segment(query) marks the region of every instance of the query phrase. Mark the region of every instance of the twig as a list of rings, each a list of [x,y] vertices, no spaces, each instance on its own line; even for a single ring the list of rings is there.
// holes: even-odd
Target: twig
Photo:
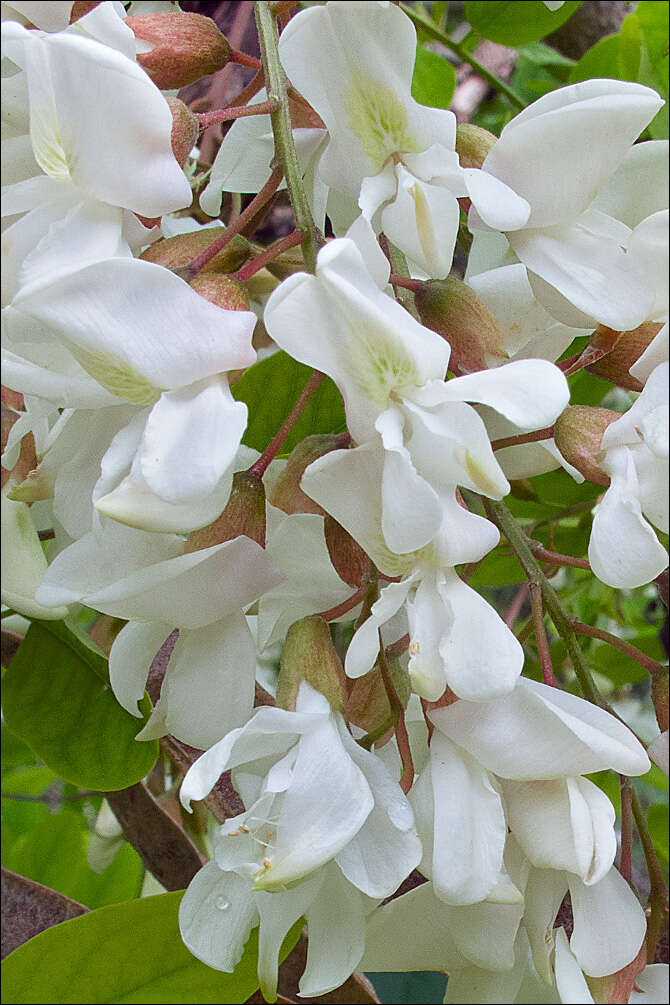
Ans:
[[[358,604],[362,602],[366,595],[369,587],[369,585],[366,580],[349,598],[337,605],[317,615],[327,621],[331,621],[354,609]]]
[[[585,559],[581,559],[573,556],[566,555],[546,549],[541,543],[529,538],[530,549],[535,556],[541,561],[555,566],[572,567],[590,571],[591,567],[589,562]]]
[[[541,585],[536,582],[530,582],[529,587],[533,627],[536,640],[539,659],[544,683],[555,688],[557,684],[554,674],[544,622],[544,611]]]
[[[404,707],[398,695],[393,682],[380,629],[379,638],[380,649],[378,661],[384,685],[392,710],[397,711],[398,715],[395,726],[395,733],[403,769],[399,784],[403,792],[407,794],[411,788],[414,778],[414,767],[404,715]]]
[[[275,170],[264,186],[235,221],[227,226],[223,234],[198,256],[187,265],[176,271],[188,282],[241,232],[252,218],[257,215],[259,211],[265,207],[280,185],[283,175],[282,170]]]
[[[448,48],[464,62],[469,64],[479,76],[485,80],[496,90],[505,96],[517,109],[523,110],[527,105],[518,94],[502,80],[490,71],[482,64],[460,43],[456,41],[434,24],[428,17],[404,3],[400,3],[399,6],[415,25],[425,31],[428,35]]]
[[[650,881],[650,892],[649,903],[651,907],[647,930],[647,943],[648,961],[653,963],[660,929],[664,916],[668,910],[668,892],[663,877],[663,873],[659,864],[647,826],[643,810],[636,793],[632,791],[631,799],[632,811],[642,846]]]
[[[514,625],[520,613],[528,593],[528,583],[524,582],[519,586],[503,620],[510,630]]]
[[[245,284],[251,277],[284,252],[302,243],[304,236],[303,231],[295,231],[269,246],[266,250],[239,269],[235,276],[238,281]]]
[[[256,115],[265,114],[269,114],[276,107],[276,102],[270,100],[263,102],[259,102],[255,104],[240,106],[231,105],[225,108],[217,109],[198,114],[199,126],[201,132],[213,125],[223,122]]]
[[[494,452],[504,448],[514,446],[540,441],[553,437],[554,433],[554,427],[552,426],[538,430],[518,435],[501,438],[490,443]]]
[[[324,374],[315,369],[304,387],[291,411],[269,444],[255,463],[249,468],[250,472],[262,477],[270,463],[274,459],[305,408],[309,400],[317,390],[324,378]]]
[[[624,654],[644,668],[651,674],[664,672],[668,669],[659,662],[649,657],[636,647],[608,631],[584,624],[577,620],[571,618],[569,622],[572,629],[576,634],[604,641]]]
[[[625,775],[620,775],[621,817],[621,849],[619,871],[630,885],[632,879],[632,797],[633,793],[631,779]]]
[[[310,209],[294,144],[285,75],[279,59],[277,25],[271,4],[265,0],[259,0],[254,4],[262,62],[267,84],[268,97],[279,103],[270,116],[275,144],[275,156],[282,167],[295,217],[296,229],[304,232],[304,238],[302,243],[304,258],[308,271],[315,272],[318,249],[321,243]]]

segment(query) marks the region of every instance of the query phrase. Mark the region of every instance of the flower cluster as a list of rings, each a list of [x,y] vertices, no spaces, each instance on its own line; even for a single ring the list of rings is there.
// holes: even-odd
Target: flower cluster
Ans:
[[[3,198],[3,527],[7,554],[2,603],[30,618],[62,619],[82,605],[122,625],[109,650],[110,685],[122,709],[136,717],[157,652],[169,653],[159,695],[136,739],[174,738],[201,751],[180,785],[186,811],[228,773],[243,808],[213,829],[211,861],[194,877],[180,905],[180,932],[191,952],[214,969],[233,971],[253,928],[259,931],[258,973],[264,997],[276,1001],[279,951],[287,932],[303,917],[310,943],[299,995],[320,997],[360,969],[449,971],[447,1001],[595,1001],[598,983],[637,961],[648,930],[644,909],[618,867],[613,803],[589,776],[606,770],[637,777],[651,768],[644,746],[614,713],[557,685],[548,657],[542,659],[543,683],[524,675],[525,648],[495,608],[465,580],[501,540],[498,506],[520,480],[557,469],[601,485],[587,554],[593,575],[617,590],[648,585],[667,568],[667,554],[656,532],[668,533],[667,143],[638,140],[663,103],[651,87],[614,80],[590,80],[552,91],[511,119],[498,138],[411,97],[417,34],[409,17],[394,3],[331,1],[299,11],[288,20],[274,49],[291,87],[279,95],[269,71],[224,137],[197,205],[197,117],[173,95],[176,89],[224,65],[232,51],[210,20],[163,5],[101,3],[77,18],[70,3],[3,4],[3,131],[7,168]],[[253,417],[234,385],[261,348],[267,358],[280,351],[329,380],[342,399],[346,426],[304,438],[286,458],[274,439],[261,455],[243,442]],[[277,255],[275,274],[233,220],[226,229],[196,222],[220,211],[223,193],[262,193],[280,163],[292,199],[298,186],[318,256]],[[566,371],[615,361],[605,377],[638,396],[617,412],[572,403]],[[659,971],[640,965],[630,979],[631,1001],[652,1001]],[[462,235],[469,252],[462,278],[450,274]],[[555,364],[580,337],[576,360]],[[533,621],[541,650],[543,612]]]

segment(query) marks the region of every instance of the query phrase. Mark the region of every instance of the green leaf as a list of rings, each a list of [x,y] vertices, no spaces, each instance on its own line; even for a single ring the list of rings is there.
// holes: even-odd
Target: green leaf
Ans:
[[[619,52],[620,38],[618,34],[613,34],[602,38],[584,54],[577,64],[571,70],[568,79],[569,83],[575,83],[594,78],[612,78],[619,79]]]
[[[106,791],[124,788],[138,781],[149,773],[158,755],[158,742],[136,742],[135,737],[143,723],[120,707],[107,682],[106,660],[61,622],[35,622],[31,625],[4,679],[3,713],[10,730],[30,746],[40,759],[64,779],[82,787]]]
[[[53,1005],[111,1003],[118,1005],[175,1002],[198,1005],[213,1003],[242,1003],[260,986],[257,974],[257,928],[251,935],[240,961],[231,975],[211,969],[192,956],[181,941],[178,925],[178,908],[183,892],[175,892],[102,908],[46,930],[10,954],[3,963],[2,992],[4,1001],[13,1005],[49,1003]],[[298,939],[303,923],[302,918],[290,931],[284,942],[280,958],[284,959]]]
[[[139,896],[145,871],[136,851],[128,843],[120,848],[112,861],[102,873],[95,872],[88,864],[86,852],[90,837],[89,827],[79,804],[67,804],[56,814],[48,813],[33,827],[8,847],[3,847],[3,865],[11,870],[56,890],[90,908],[97,908],[112,903],[118,903]]]
[[[456,76],[454,68],[448,61],[418,44],[411,89],[412,97],[422,105],[445,109],[449,108],[456,84]]]
[[[311,368],[297,362],[284,351],[279,351],[251,366],[231,389],[236,400],[245,402],[249,409],[249,419],[243,442],[247,446],[262,452],[268,444],[288,415],[312,373]],[[286,456],[295,445],[308,435],[315,433],[339,433],[347,429],[342,399],[335,385],[328,377],[323,382],[312,397],[284,444],[279,456]]]
[[[469,0],[465,5],[465,16],[470,25],[484,37],[501,44],[516,47],[541,39],[550,34],[564,24],[581,5],[581,2],[567,2],[555,12],[551,12],[543,3],[532,0],[522,3],[511,0],[484,0],[480,2]]]

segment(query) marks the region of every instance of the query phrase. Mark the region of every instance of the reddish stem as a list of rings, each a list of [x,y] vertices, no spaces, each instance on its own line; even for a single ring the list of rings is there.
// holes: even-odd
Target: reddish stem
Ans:
[[[667,670],[662,664],[649,657],[636,647],[620,638],[605,630],[590,626],[577,621],[570,621],[570,626],[576,634],[602,640],[626,655],[644,668],[652,675]]]
[[[369,588],[369,584],[367,582],[357,590],[346,600],[328,610],[315,615],[322,618],[326,621],[332,621],[352,610],[362,602]]]
[[[558,687],[554,674],[544,622],[544,612],[541,587],[538,583],[529,583],[532,619],[544,684],[554,687]]]
[[[231,55],[230,57],[231,61],[240,65],[257,69],[262,65],[258,58],[231,47]]]
[[[621,874],[627,882],[631,884],[632,872],[632,829],[633,825],[632,808],[632,787],[630,778],[620,775],[621,814],[621,851],[619,869]]]
[[[554,434],[554,427],[553,426],[523,434],[502,438],[491,442],[493,452],[507,447],[521,445],[527,443],[535,442],[551,438]]]
[[[512,629],[520,613],[526,598],[528,591],[528,583],[524,582],[519,586],[515,595],[505,615],[504,620],[508,628]]]
[[[389,702],[392,710],[397,710],[398,718],[395,727],[395,734],[403,769],[399,784],[403,792],[407,794],[411,788],[414,778],[414,767],[404,715],[404,707],[398,695],[393,682],[382,637],[381,630],[379,630],[379,654],[378,663]]]
[[[191,279],[224,248],[229,244],[231,240],[243,230],[248,222],[268,203],[278,188],[283,178],[283,172],[279,170],[274,170],[268,181],[235,221],[226,228],[223,235],[198,256],[190,262],[184,271]]]
[[[386,647],[386,652],[388,659],[402,655],[408,648],[410,643],[410,638],[409,634],[405,634],[395,642]]]
[[[539,560],[553,565],[560,566],[572,567],[590,571],[591,568],[588,560],[566,555],[549,550],[545,548],[539,543],[529,538],[529,545],[532,552]]]
[[[209,111],[198,115],[201,132],[213,125],[226,121],[255,115],[266,114],[271,114],[277,106],[277,102],[273,100],[240,106],[232,105],[225,108]]]
[[[324,378],[324,374],[314,370],[289,414],[282,424],[280,428],[257,461],[248,470],[262,478],[270,463],[274,459],[305,408],[309,400],[317,390]]]
[[[419,291],[424,284],[423,281],[408,278],[392,273],[390,273],[389,282],[395,287],[401,287],[415,293]]]
[[[258,256],[246,264],[235,274],[235,278],[242,283],[247,282],[250,278],[285,251],[290,249],[300,244],[304,238],[304,231],[295,231],[282,239],[274,243]]]

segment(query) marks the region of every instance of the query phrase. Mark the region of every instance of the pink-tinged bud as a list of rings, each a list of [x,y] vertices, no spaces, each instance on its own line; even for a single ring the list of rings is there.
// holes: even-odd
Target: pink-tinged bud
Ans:
[[[325,538],[330,558],[334,568],[342,580],[354,588],[358,588],[370,570],[370,559],[360,546],[342,526],[328,513],[325,518],[324,526]]]
[[[300,513],[312,513],[325,516],[325,511],[305,494],[299,485],[305,470],[313,461],[333,450],[341,448],[344,444],[342,436],[327,434],[315,434],[305,438],[294,448],[289,457],[286,466],[277,479],[268,497],[271,504],[289,514]]]
[[[183,268],[205,251],[224,234],[224,227],[207,227],[193,232],[159,240],[147,247],[140,257],[144,260],[156,263],[172,270]],[[237,234],[226,246],[205,265],[198,275],[214,273],[230,273],[235,271],[248,259],[251,249],[248,241]]]
[[[488,310],[473,290],[458,278],[450,276],[443,280],[432,280],[424,283],[415,294],[415,303],[422,323],[439,334],[450,343],[452,351],[452,361],[462,372],[469,373],[486,369],[507,360],[503,332],[495,318]]]
[[[171,135],[172,151],[180,167],[184,167],[189,155],[199,136],[199,121],[196,115],[180,100],[174,97],[167,97],[166,100],[172,114],[173,121]]]
[[[76,0],[72,5],[70,17],[70,24],[74,23],[82,17],[98,6],[101,0],[92,0],[92,2],[87,2],[87,0]]]
[[[261,547],[265,547],[266,516],[265,507],[265,494],[262,478],[248,470],[234,474],[230,497],[225,509],[213,523],[190,534],[185,547],[186,553],[202,550],[243,535],[257,542]]]
[[[131,28],[137,38],[154,46],[149,52],[138,52],[137,61],[160,89],[177,89],[185,86],[224,67],[232,57],[229,43],[211,18],[189,12],[160,12],[135,15],[127,18],[125,23]]]
[[[207,273],[197,275],[190,283],[191,288],[206,300],[225,310],[234,310],[249,311],[249,300],[246,292],[242,286],[235,280],[226,275]]]
[[[668,730],[670,723],[669,700],[669,685],[668,670],[664,667],[651,674],[651,694],[657,721],[661,732]]]
[[[455,148],[462,168],[480,168],[492,147],[497,141],[497,137],[486,129],[470,123],[457,124]]]
[[[621,418],[621,413],[606,408],[585,406],[568,406],[556,421],[554,429],[554,440],[563,457],[591,482],[607,486],[611,483],[609,477],[599,464],[602,459],[601,441],[605,431],[611,423]]]
[[[363,729],[366,733],[379,734],[379,739],[374,740],[376,749],[393,736],[393,722],[392,711],[380,670],[376,668],[350,683],[350,690],[346,706],[346,714],[349,721]]]
[[[645,322],[636,329],[620,334],[600,326],[595,335],[603,342],[607,337],[620,336],[616,339],[613,349],[600,359],[586,368],[590,373],[626,389],[639,392],[644,386],[628,372],[648,347],[663,325],[655,322]],[[594,336],[589,344],[594,345]]]
[[[346,678],[342,664],[333,645],[328,626],[317,614],[294,623],[288,631],[282,652],[277,687],[277,706],[289,710],[295,710],[300,684],[305,681],[328,700],[334,710],[343,713],[347,697]]]

